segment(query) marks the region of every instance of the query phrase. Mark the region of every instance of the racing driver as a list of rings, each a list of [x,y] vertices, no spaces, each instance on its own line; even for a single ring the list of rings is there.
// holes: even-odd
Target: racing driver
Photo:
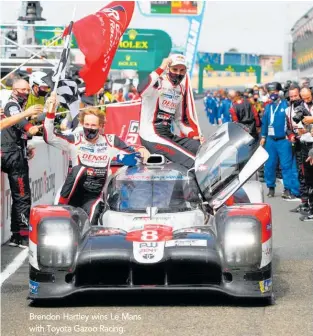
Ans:
[[[200,138],[196,127],[191,127],[197,124],[192,118],[192,112],[194,109],[194,105],[189,88],[189,79],[186,74],[187,70],[185,55],[175,54],[168,58],[164,59],[160,67],[151,73],[148,78],[140,83],[138,87],[138,92],[142,98],[142,102],[139,133],[142,145],[146,147],[150,153],[162,154],[171,161],[176,162],[190,169],[194,164],[196,153],[200,145]],[[183,136],[183,138],[172,133],[174,122]],[[187,115],[189,123],[184,122]]]
[[[83,133],[76,132],[65,135],[56,134],[54,131],[54,121],[57,102],[55,93],[52,93],[50,98],[48,98],[47,103],[50,112],[47,113],[44,123],[44,138],[47,143],[62,150],[67,151],[72,161],[73,168],[70,170],[62,188],[59,201],[59,204],[65,204],[77,207],[81,207],[88,215],[92,225],[97,225],[98,219],[103,208],[102,193],[108,174],[110,163],[112,158],[117,157],[117,161],[128,166],[136,165],[137,159],[142,155],[127,145],[115,135],[100,135],[99,131],[104,125],[104,113],[96,108],[91,107],[82,111],[79,117],[81,123],[83,127]],[[144,154],[144,148],[138,149]]]

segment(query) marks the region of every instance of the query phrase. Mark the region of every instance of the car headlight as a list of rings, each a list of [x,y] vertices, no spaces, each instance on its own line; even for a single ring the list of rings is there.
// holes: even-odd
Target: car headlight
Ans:
[[[78,235],[75,227],[68,218],[49,219],[45,220],[39,225],[38,232],[38,263],[44,267],[68,267],[72,265],[77,249],[77,241]]]
[[[226,220],[225,226],[224,243],[223,241],[225,260],[227,264],[233,266],[256,265],[260,263],[262,250],[261,241],[261,228],[259,222],[251,217],[238,216],[234,217],[231,217]]]

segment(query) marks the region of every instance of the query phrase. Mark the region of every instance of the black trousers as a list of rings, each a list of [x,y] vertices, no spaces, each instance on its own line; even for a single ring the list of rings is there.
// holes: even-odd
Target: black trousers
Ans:
[[[156,136],[149,141],[142,138],[140,138],[142,145],[152,154],[159,154],[163,155],[172,162],[177,163],[189,169],[194,166],[195,158],[197,152],[200,145],[200,141],[188,138],[182,138],[175,135],[169,136]]]
[[[92,225],[97,225],[99,217],[104,208],[104,204],[102,198],[102,190],[104,186],[106,174],[106,170],[100,169],[101,173],[96,169],[86,167],[79,165],[73,167],[68,174],[61,191],[60,195],[59,204],[65,204],[82,208],[87,214]]]
[[[28,162],[26,158],[24,157],[24,153],[22,149],[16,149],[18,150],[7,152],[2,151],[1,158],[1,170],[8,175],[9,182],[11,191],[12,202],[11,213],[11,229],[12,233],[19,232],[24,229],[28,227],[30,213],[31,203],[31,194],[29,178],[29,171]]]
[[[303,162],[307,159],[307,155],[306,157],[303,157],[301,149],[301,143],[299,142],[297,142],[295,148],[295,152],[294,154],[296,158],[296,161],[299,175],[300,189],[300,194],[302,203],[307,203],[308,201],[308,190],[307,185],[305,181],[304,174],[304,169]]]
[[[307,196],[311,212],[312,210],[313,212],[313,166],[311,166],[309,162],[305,162],[308,157],[308,153],[311,148],[313,148],[313,143],[301,143],[301,151],[303,170],[304,180],[307,190]]]

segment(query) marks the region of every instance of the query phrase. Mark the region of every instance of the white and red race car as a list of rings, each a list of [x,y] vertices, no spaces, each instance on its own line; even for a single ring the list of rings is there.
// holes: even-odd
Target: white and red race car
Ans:
[[[270,206],[263,203],[263,192],[260,182],[249,180],[267,159],[268,155],[264,149],[255,145],[253,138],[239,125],[230,123],[223,125],[200,147],[193,170],[188,170],[174,163],[166,163],[162,156],[151,156],[147,163],[121,169],[109,180],[105,200],[105,208],[97,226],[91,226],[87,216],[82,209],[66,206],[37,206],[32,209],[30,223],[31,228],[29,252],[30,274],[30,299],[34,300],[65,297],[79,292],[92,291],[137,291],[149,290],[218,291],[237,297],[261,298],[273,302],[272,279],[272,222]]]

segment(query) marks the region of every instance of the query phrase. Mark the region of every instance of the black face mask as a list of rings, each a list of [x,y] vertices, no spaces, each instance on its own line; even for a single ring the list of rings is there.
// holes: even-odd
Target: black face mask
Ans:
[[[258,98],[254,98],[254,101],[257,102],[258,100]]]
[[[291,101],[291,103],[293,106],[295,108],[301,104],[302,102],[302,100],[300,99],[298,99],[294,101]]]
[[[96,138],[99,132],[99,129],[94,129],[83,127],[85,137],[90,140],[92,140]]]
[[[38,95],[38,96],[43,97],[44,97],[49,93],[47,91],[41,90],[39,88]]]
[[[311,108],[313,104],[313,101],[309,102],[307,104],[309,108]]]
[[[176,85],[180,84],[183,79],[185,76],[186,75],[175,74],[170,71],[169,72],[169,77],[171,81],[174,85]]]
[[[21,107],[23,107],[26,102],[27,102],[29,94],[22,94],[17,92],[17,93],[14,94],[15,97]]]

